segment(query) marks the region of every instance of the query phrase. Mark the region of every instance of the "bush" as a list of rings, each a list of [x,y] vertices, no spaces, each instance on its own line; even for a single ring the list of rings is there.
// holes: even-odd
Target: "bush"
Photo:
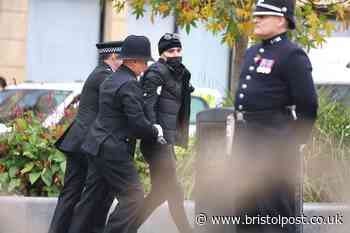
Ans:
[[[13,194],[29,196],[57,196],[63,185],[64,173],[66,165],[65,159],[65,155],[57,150],[54,146],[55,141],[61,136],[71,120],[69,120],[60,125],[49,128],[42,127],[42,119],[29,111],[8,124],[8,126],[12,127],[12,131],[4,135],[0,135],[0,194]],[[188,150],[176,148],[178,169],[180,182],[184,185],[186,197],[190,197],[193,186],[193,178],[194,140],[192,139]],[[144,160],[137,145],[135,156],[136,165],[140,175],[141,180],[144,185],[146,192],[150,191],[151,186],[148,165]],[[71,118],[75,114],[69,114]]]
[[[312,138],[304,150],[304,201],[344,201],[349,200],[350,195],[348,185],[348,181],[350,178],[350,139],[350,109],[341,103],[330,99],[326,90],[320,90],[319,95],[319,106],[318,117]]]
[[[55,148],[53,144],[56,140],[63,132],[63,126],[59,126],[52,128],[44,128],[39,117],[35,116],[32,112],[28,112],[8,124],[12,127],[12,131],[0,137],[0,190],[6,193],[11,193],[20,194],[28,196],[56,196],[62,186],[65,167],[65,156]]]

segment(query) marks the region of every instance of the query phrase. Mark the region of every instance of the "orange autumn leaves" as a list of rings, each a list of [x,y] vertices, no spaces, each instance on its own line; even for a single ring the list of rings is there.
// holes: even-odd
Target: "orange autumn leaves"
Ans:
[[[178,25],[189,33],[191,29],[201,23],[205,25],[206,29],[214,34],[220,34],[223,42],[233,47],[240,37],[251,37],[254,26],[251,19],[254,8],[255,0],[161,0],[113,0],[116,10],[119,11],[125,7],[127,2],[132,9],[133,14],[138,18],[143,17],[146,10],[146,4],[151,8],[151,20],[153,21],[155,16],[160,16],[164,17],[175,14]],[[305,0],[298,1],[296,13],[297,23],[297,30],[294,34],[296,39],[300,39],[302,44],[307,48],[319,46],[324,42],[324,37],[329,35],[335,28],[333,24],[327,21],[327,16],[333,15],[345,28],[349,26],[350,17],[349,6],[342,4],[331,4],[325,9],[319,10],[319,5],[317,0]]]

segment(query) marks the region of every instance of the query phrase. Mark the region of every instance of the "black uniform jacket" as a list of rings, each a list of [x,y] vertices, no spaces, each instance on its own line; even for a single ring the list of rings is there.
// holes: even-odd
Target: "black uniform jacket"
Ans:
[[[166,64],[163,59],[159,59],[160,60],[151,65],[142,78],[141,82],[144,90],[144,98],[146,105],[146,114],[150,121],[154,123],[160,124],[164,131],[164,136],[168,143],[186,147],[188,143],[188,135],[191,99],[191,93],[194,89],[189,82],[191,74],[185,67],[181,75],[177,75],[173,68]]]
[[[286,34],[281,34],[251,47],[246,52],[235,100],[235,109],[244,112],[264,112],[280,110],[284,111],[286,107],[294,105],[298,119],[292,123],[295,125],[292,127],[298,138],[298,143],[304,143],[316,118],[318,105],[316,93],[312,77],[312,67],[307,55],[302,49],[288,39]],[[274,113],[270,118],[261,123],[268,127],[271,126],[277,128],[283,125],[283,122],[273,118]]]
[[[79,110],[76,117],[72,123],[58,140],[55,144],[58,149],[64,152],[80,152],[81,145],[84,140],[89,128],[95,119],[99,110],[99,105],[98,101],[100,84],[104,81],[106,77],[110,76],[113,72],[109,66],[102,61],[93,71],[89,76],[85,82],[83,88],[80,98]]]
[[[144,112],[144,105],[142,96],[143,92],[138,82],[137,82],[135,73],[123,64],[113,75],[109,77],[100,85],[99,112],[95,121],[91,127],[82,147],[83,151],[90,155],[97,156],[101,153],[110,155],[116,160],[130,160],[134,145],[132,138],[146,138],[153,139],[157,137],[158,133],[155,127],[152,126],[151,122],[146,119]]]

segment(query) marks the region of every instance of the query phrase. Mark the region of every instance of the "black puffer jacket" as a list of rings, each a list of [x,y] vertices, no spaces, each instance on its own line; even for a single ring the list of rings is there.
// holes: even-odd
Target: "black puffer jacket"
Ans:
[[[158,59],[160,60],[151,65],[142,78],[141,83],[144,91],[145,107],[145,113],[152,123],[159,123],[163,129],[165,138],[169,144],[175,144],[183,147],[187,147],[188,141],[188,135],[190,111],[191,96],[190,95],[194,89],[190,83],[190,72],[185,68],[181,75],[176,75],[174,70],[168,65],[167,65],[163,59]]]

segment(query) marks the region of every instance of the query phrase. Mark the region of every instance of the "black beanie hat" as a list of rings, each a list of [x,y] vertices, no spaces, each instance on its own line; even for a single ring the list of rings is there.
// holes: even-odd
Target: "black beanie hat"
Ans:
[[[182,47],[179,36],[177,34],[167,33],[161,37],[159,41],[158,46],[159,55],[160,55],[165,51],[172,48],[179,47],[177,48],[182,48]]]

